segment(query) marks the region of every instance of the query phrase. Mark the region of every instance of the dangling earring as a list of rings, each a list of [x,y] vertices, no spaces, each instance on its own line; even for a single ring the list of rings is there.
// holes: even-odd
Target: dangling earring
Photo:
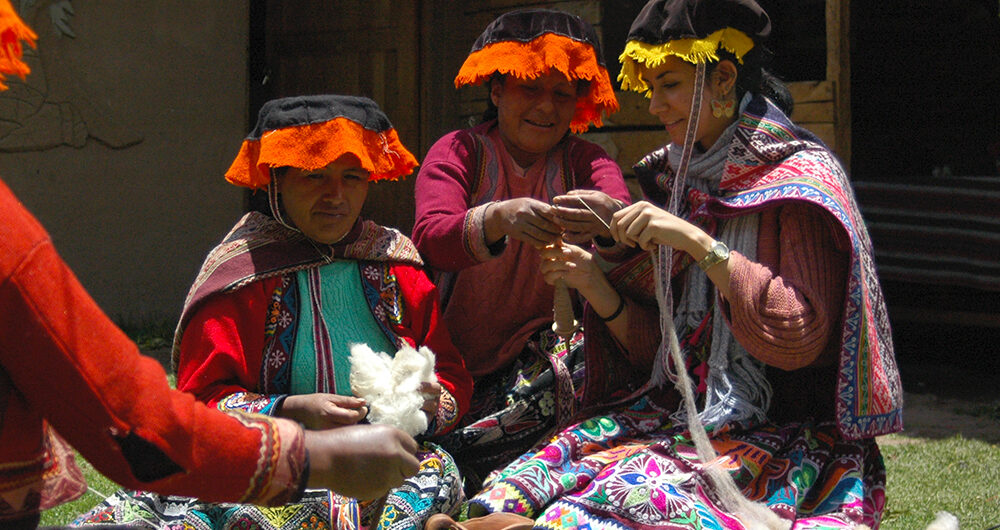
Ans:
[[[713,116],[717,118],[730,118],[734,115],[735,105],[735,98],[728,98],[728,92],[722,95],[722,97],[718,99],[714,98],[711,99],[710,104]]]

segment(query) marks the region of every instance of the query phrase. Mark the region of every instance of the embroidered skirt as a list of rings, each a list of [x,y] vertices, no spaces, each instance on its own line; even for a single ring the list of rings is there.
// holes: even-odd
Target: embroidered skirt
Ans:
[[[206,530],[229,529],[289,530],[316,529],[353,530],[365,527],[381,530],[420,529],[431,515],[439,513],[454,514],[465,498],[457,468],[451,456],[431,443],[417,456],[421,459],[418,473],[378,502],[362,503],[326,490],[307,490],[299,502],[273,507],[228,503],[206,503],[192,498],[160,495],[152,492],[120,490],[74,521],[73,525],[94,525],[109,524],[157,530]]]
[[[475,493],[489,474],[502,468],[546,437],[571,416],[582,394],[583,368],[583,334],[580,330],[567,340],[561,339],[549,329],[542,329],[533,335],[517,360],[504,370],[477,380],[470,410],[463,418],[463,424],[436,441],[456,458],[465,482],[466,492]]]
[[[463,508],[462,518],[493,512],[512,512],[535,519],[535,528],[684,529],[688,528],[743,529],[743,524],[721,507],[686,430],[669,422],[668,413],[642,398],[626,410],[586,420],[557,434],[546,444],[516,460],[495,476]],[[818,424],[763,425],[726,428],[710,434],[712,443],[735,482],[749,499],[763,503],[779,516],[793,522],[792,528],[853,528],[857,523],[877,528],[884,507],[885,469],[875,440],[845,441],[838,436],[834,422]]]

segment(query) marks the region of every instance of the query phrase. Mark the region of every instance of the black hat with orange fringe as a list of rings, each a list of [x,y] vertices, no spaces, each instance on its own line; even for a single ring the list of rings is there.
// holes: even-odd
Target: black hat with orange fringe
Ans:
[[[7,75],[17,75],[23,80],[31,70],[22,60],[22,49],[21,41],[27,42],[32,48],[36,47],[37,36],[20,18],[8,0],[0,0],[0,91],[8,88],[3,82]]]
[[[321,169],[348,152],[358,157],[363,168],[370,172],[369,181],[397,180],[411,173],[418,164],[415,158],[403,145],[387,116],[372,99],[356,96],[334,95],[314,95],[275,99],[264,104],[260,110],[256,126],[245,139],[236,158],[224,176],[231,183],[253,189],[266,188],[271,180],[271,169],[288,166],[308,170]]]
[[[768,37],[771,27],[769,16],[754,0],[652,0],[645,5],[631,26],[624,51],[619,58],[622,68],[618,78],[623,89],[649,93],[649,86],[639,75],[640,64],[652,69],[659,66],[667,56],[673,55],[693,64],[703,64],[719,60],[719,49],[729,51],[741,63],[756,45]]]
[[[585,80],[590,82],[589,92],[578,99],[575,113],[569,127],[575,133],[586,131],[591,123],[599,127],[603,124],[601,117],[616,112],[619,108],[594,28],[582,18],[559,11],[542,9],[526,9],[506,13],[491,22],[476,41],[455,79],[455,86],[478,85],[498,73],[524,79],[531,79],[546,74],[551,70],[557,70],[571,80]]]

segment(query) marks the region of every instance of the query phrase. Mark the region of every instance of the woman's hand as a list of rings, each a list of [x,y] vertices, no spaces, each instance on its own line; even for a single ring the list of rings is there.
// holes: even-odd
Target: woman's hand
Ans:
[[[553,285],[560,278],[570,287],[575,288],[588,302],[595,313],[607,322],[612,332],[621,340],[627,335],[627,324],[625,300],[610,283],[605,275],[597,265],[590,253],[575,245],[564,243],[560,245],[551,245],[541,250],[542,261],[540,269],[546,282]]]
[[[400,486],[404,480],[417,472],[419,463],[415,455],[418,446],[411,436],[396,428],[386,425],[353,425],[336,429],[319,431],[305,430],[305,443],[309,456],[310,466],[308,487],[329,489],[345,496],[365,500],[378,498],[392,488]]]
[[[575,244],[583,244],[595,237],[611,238],[611,234],[605,223],[609,223],[614,213],[621,209],[624,204],[600,191],[594,190],[571,190],[567,194],[558,196],[553,199],[556,220],[563,229],[563,241]]]
[[[348,425],[356,424],[367,416],[368,410],[365,400],[355,397],[324,393],[314,393],[312,394],[290,395],[285,398],[277,415],[297,421],[307,429],[315,430],[326,429]]]
[[[611,223],[611,234],[614,239],[626,245],[636,245],[645,250],[653,250],[658,245],[663,245],[687,252],[697,259],[703,258],[714,239],[699,228],[657,206],[645,201],[640,201],[615,213]]]
[[[567,286],[579,290],[585,297],[589,287],[596,285],[605,279],[603,273],[595,263],[591,254],[580,247],[566,243],[546,246],[540,250],[541,260],[540,270],[546,283],[554,285],[557,280],[562,279]]]
[[[424,395],[424,403],[420,409],[426,413],[429,422],[436,416],[439,405],[439,401],[444,388],[437,382],[422,382],[417,390]]]
[[[505,236],[528,243],[538,248],[556,241],[560,236],[562,229],[557,223],[553,209],[550,205],[535,199],[527,197],[521,197],[493,203],[488,209],[486,215],[486,238],[488,244],[493,244]]]

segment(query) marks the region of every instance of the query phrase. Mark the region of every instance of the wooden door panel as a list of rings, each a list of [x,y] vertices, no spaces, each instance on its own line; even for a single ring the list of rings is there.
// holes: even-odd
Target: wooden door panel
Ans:
[[[419,139],[418,12],[417,0],[300,0],[293,3],[272,0],[267,4],[265,48],[269,82],[268,98],[325,93],[359,95],[374,99],[389,117],[405,145],[419,158]],[[370,189],[363,215],[385,225],[397,227],[409,234],[413,221],[413,176],[401,182],[375,184]]]

